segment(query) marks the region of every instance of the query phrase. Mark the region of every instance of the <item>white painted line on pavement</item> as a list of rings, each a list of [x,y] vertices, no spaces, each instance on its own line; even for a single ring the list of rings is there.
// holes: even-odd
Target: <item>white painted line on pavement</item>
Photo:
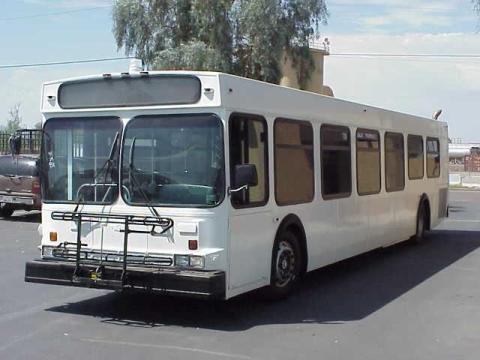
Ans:
[[[219,352],[211,351],[203,349],[185,347],[168,345],[151,344],[121,341],[106,340],[100,339],[84,338],[80,340],[88,342],[111,345],[119,345],[136,347],[149,348],[169,350],[176,350],[190,352],[229,358],[249,360],[254,359],[249,356],[238,354],[234,354]]]

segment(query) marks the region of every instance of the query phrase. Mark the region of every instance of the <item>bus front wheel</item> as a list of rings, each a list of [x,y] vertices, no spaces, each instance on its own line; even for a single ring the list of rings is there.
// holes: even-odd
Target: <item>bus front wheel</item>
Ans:
[[[271,298],[276,299],[284,298],[291,294],[299,278],[302,267],[302,259],[299,241],[293,232],[287,230],[280,234],[274,245],[272,261],[271,280],[268,293]]]
[[[420,205],[418,210],[417,217],[416,228],[416,232],[414,236],[413,237],[414,243],[418,243],[422,242],[425,238],[425,233],[427,229],[428,225],[428,217],[427,206],[425,202],[423,201]]]

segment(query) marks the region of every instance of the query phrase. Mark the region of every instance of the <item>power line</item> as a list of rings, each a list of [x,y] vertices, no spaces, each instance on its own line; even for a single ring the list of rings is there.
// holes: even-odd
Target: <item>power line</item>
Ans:
[[[404,9],[409,10],[426,11],[439,12],[443,12],[454,11],[456,8],[448,7],[430,7],[402,5],[398,4],[399,5],[372,4],[363,4],[360,10],[367,11],[371,9],[376,9],[381,8],[386,11],[393,10],[400,10]],[[351,11],[359,12],[359,9],[355,4],[346,4],[348,3],[340,4],[331,3],[327,6],[330,8],[351,8]]]
[[[387,53],[332,53],[328,56],[349,57],[362,57],[393,58],[457,58],[476,59],[480,59],[480,54],[420,54],[422,53],[416,54],[409,54]]]
[[[0,18],[0,21],[11,21],[27,19],[35,18],[44,17],[54,16],[67,14],[74,13],[90,11],[102,9],[111,8],[111,4],[107,6],[100,6],[87,8],[75,9],[49,13],[36,14],[23,16],[14,17]]]
[[[4,65],[0,65],[0,69],[22,68],[33,67],[55,66],[59,65],[80,64],[87,63],[106,62],[111,61],[126,60],[134,58],[132,57],[118,57],[114,58],[100,58],[96,59],[76,60],[68,61],[46,62],[40,63],[18,64]]]
[[[387,53],[332,53],[328,56],[350,58],[354,57],[361,58],[400,58],[421,60],[422,58],[433,59],[480,59],[480,54],[409,54]],[[127,60],[134,58],[130,56],[124,57],[103,58],[91,59],[47,62],[36,63],[16,64],[12,64],[0,65],[0,69],[24,68],[65,65],[91,63]]]

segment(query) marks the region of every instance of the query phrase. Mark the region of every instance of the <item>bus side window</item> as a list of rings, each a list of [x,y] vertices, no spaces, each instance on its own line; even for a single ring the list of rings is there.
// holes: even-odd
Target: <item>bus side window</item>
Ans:
[[[351,145],[350,132],[349,127],[328,125],[322,125],[320,130],[321,144],[321,154],[322,194],[324,199],[328,199],[349,197],[352,190],[351,157]]]
[[[423,179],[424,175],[424,152],[423,137],[416,135],[408,135],[407,141],[408,145],[408,172],[410,180]]]
[[[367,195],[380,193],[381,188],[380,145],[380,136],[378,132],[374,130],[358,129],[356,135],[357,167],[357,190],[359,195]]]
[[[274,129],[275,147],[275,195],[277,204],[281,206],[305,203],[313,201],[314,195],[314,170],[313,147],[313,129],[311,124],[306,121],[283,119],[275,119]]]
[[[433,138],[427,137],[427,176],[430,178],[436,178],[440,176],[440,155],[439,142],[438,138]]]
[[[268,147],[267,124],[264,118],[256,115],[236,114],[232,114],[229,121],[230,157],[230,164],[231,184],[234,184],[234,170],[236,165],[249,164],[255,165],[259,183],[255,186],[251,186],[246,190],[234,193],[233,192],[231,197],[232,205],[237,208],[261,206],[265,205],[268,201]]]
[[[385,172],[386,192],[400,191],[404,189],[405,185],[405,170],[404,147],[404,139],[403,134],[387,132],[385,135]]]

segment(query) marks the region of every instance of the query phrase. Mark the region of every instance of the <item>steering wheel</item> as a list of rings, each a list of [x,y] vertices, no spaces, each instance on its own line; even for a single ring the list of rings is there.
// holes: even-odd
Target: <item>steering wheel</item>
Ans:
[[[131,201],[131,194],[128,188],[124,185],[122,185],[122,190],[123,190],[125,195],[125,199],[129,202]]]

